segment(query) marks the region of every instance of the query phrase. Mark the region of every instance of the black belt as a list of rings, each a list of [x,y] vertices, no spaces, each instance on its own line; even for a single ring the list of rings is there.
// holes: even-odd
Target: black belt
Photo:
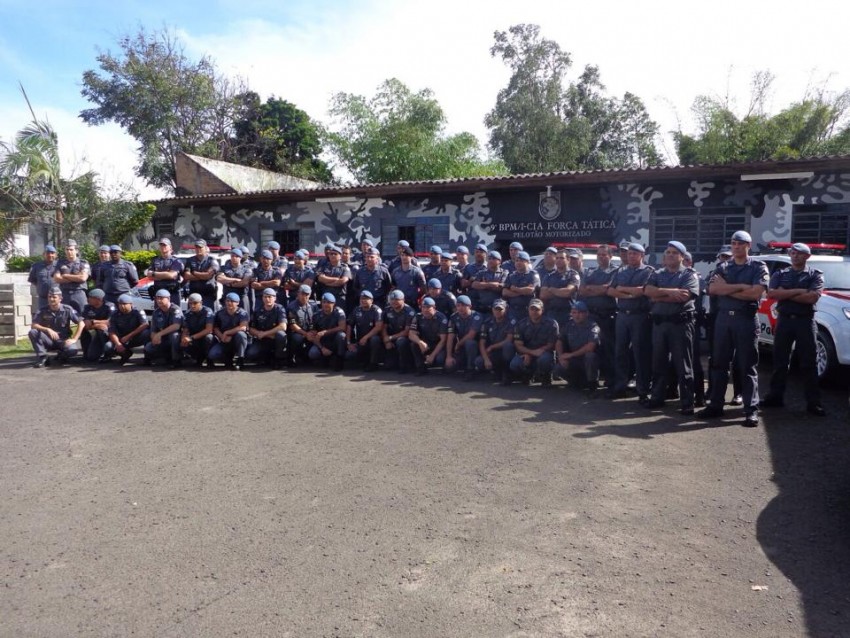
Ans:
[[[790,313],[779,313],[779,316],[783,318],[798,319],[812,319],[814,316],[814,314]]]
[[[753,318],[756,314],[755,310],[722,310],[718,312],[718,315],[737,316],[748,318]]]
[[[644,315],[648,314],[648,311],[644,310],[618,310],[620,311],[617,311],[629,316],[634,315]]]
[[[681,324],[688,323],[694,319],[694,313],[690,312],[685,312],[685,313],[666,315],[652,315],[653,322],[656,324],[668,323],[677,324]]]

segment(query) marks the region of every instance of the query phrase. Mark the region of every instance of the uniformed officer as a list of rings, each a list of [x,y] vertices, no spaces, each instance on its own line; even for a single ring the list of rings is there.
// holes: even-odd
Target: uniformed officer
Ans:
[[[597,261],[597,267],[589,270],[582,279],[577,298],[586,304],[590,313],[589,320],[597,324],[600,330],[600,342],[596,351],[599,357],[600,372],[608,387],[613,387],[615,383],[615,329],[617,305],[617,300],[606,294],[618,269],[612,265],[612,250],[610,245],[600,244],[596,249]]]
[[[352,254],[349,261],[353,264],[363,265],[365,262],[365,256],[367,255],[368,251],[375,248],[374,242],[371,239],[365,238],[360,242],[360,251],[356,254]]]
[[[463,370],[465,380],[470,381],[474,380],[475,362],[478,352],[478,340],[483,320],[482,315],[472,309],[472,303],[469,297],[461,294],[457,299],[457,310],[449,319],[448,328],[445,365],[445,373],[452,373],[458,370]]]
[[[531,268],[529,254],[524,251],[518,251],[515,260],[515,270],[507,274],[501,296],[507,301],[511,313],[518,321],[528,316],[528,304],[535,296],[541,284],[540,278],[537,272]]]
[[[478,305],[475,309],[483,314],[490,314],[494,300],[501,298],[503,287],[508,273],[501,268],[501,254],[497,251],[493,250],[488,253],[487,267],[476,274],[471,284],[471,289],[477,291]]]
[[[53,245],[47,244],[43,254],[43,260],[32,265],[28,277],[28,282],[35,287],[39,308],[47,306],[48,302],[48,293],[55,285],[53,281],[53,276],[57,268],[57,253],[56,249]]]
[[[344,295],[345,303],[338,302],[345,312],[348,313],[359,303],[359,298],[356,290],[355,279],[356,273],[362,265],[361,263],[351,263],[351,257],[352,255],[351,248],[344,245],[341,249],[340,263],[346,266],[350,270],[350,275],[344,290]],[[341,299],[335,292],[331,291],[338,299]]]
[[[376,371],[383,351],[382,334],[384,326],[382,309],[374,303],[374,295],[368,290],[363,290],[360,294],[360,305],[347,317],[346,336],[347,345],[346,360],[361,363],[365,372]]]
[[[201,295],[202,304],[211,310],[215,309],[217,291],[216,278],[220,270],[220,265],[217,259],[209,254],[207,242],[203,239],[197,239],[194,243],[195,254],[186,260],[183,278],[188,284],[189,293]]]
[[[554,258],[555,269],[548,273],[541,282],[539,297],[544,303],[546,310],[546,315],[556,320],[559,326],[565,325],[570,320],[572,304],[581,284],[581,277],[579,273],[569,268],[566,250],[556,251]]]
[[[199,368],[207,358],[209,350],[214,342],[213,330],[214,312],[209,306],[204,305],[202,295],[198,293],[191,293],[188,298],[188,309],[184,316],[184,320],[181,329],[180,347],[181,355],[185,355],[194,360]]]
[[[346,317],[344,311],[339,307],[333,294],[327,292],[322,295],[320,311],[313,316],[313,330],[308,333],[308,341],[312,344],[307,354],[312,361],[321,361],[326,366],[331,365],[335,371],[342,371],[346,349]]]
[[[278,293],[278,303],[288,303],[296,299],[298,291],[303,284],[312,288],[316,278],[316,273],[308,264],[309,254],[303,250],[297,250],[293,256],[293,263],[287,267],[283,274],[281,290],[283,294]],[[281,301],[282,295],[285,301]]]
[[[770,384],[770,390],[761,405],[765,407],[781,407],[784,403],[787,374],[792,350],[796,352],[800,369],[804,378],[804,389],[808,412],[816,416],[826,416],[822,405],[817,370],[817,325],[814,319],[815,306],[823,293],[824,285],[823,273],[819,270],[807,267],[806,263],[811,255],[811,248],[803,243],[794,243],[789,251],[791,265],[774,273],[770,279],[767,297],[776,300],[777,322],[774,334],[773,352],[774,370]]]
[[[479,343],[479,354],[476,359],[475,367],[477,371],[484,371],[493,372],[503,385],[509,385],[511,380],[509,366],[515,354],[515,349],[513,342],[517,321],[508,313],[507,302],[502,299],[496,299],[492,305],[492,313],[484,318],[480,332]]]
[[[456,310],[456,296],[450,292],[443,290],[441,281],[436,278],[432,278],[427,282],[426,295],[435,300],[437,311],[449,318]]]
[[[112,244],[109,251],[110,259],[108,264],[102,266],[100,270],[101,285],[99,287],[104,290],[106,302],[117,303],[119,297],[130,292],[139,282],[137,270],[133,263],[122,258],[123,251],[119,245]]]
[[[455,257],[456,261],[455,268],[460,274],[462,279],[463,271],[469,264],[470,251],[465,245],[459,245],[456,250],[456,255]],[[462,280],[459,291],[464,291]]]
[[[683,263],[685,267],[691,270],[697,278],[699,286],[699,295],[695,302],[695,326],[693,344],[694,397],[694,407],[705,407],[705,375],[702,363],[701,332],[707,325],[706,312],[707,286],[705,278],[693,267],[693,259],[690,253],[686,251]]]
[[[548,246],[544,251],[542,260],[535,269],[539,276],[542,284],[545,280],[546,276],[555,271],[557,266],[556,261],[556,257],[558,253],[558,249],[552,246]],[[543,300],[548,310],[549,310],[549,305]]]
[[[145,271],[145,275],[153,279],[154,283],[153,288],[160,290],[165,290],[170,293],[171,303],[179,308],[180,304],[180,292],[184,263],[173,255],[172,244],[170,238],[160,238],[159,243],[159,255],[153,258],[150,267]]]
[[[57,363],[63,364],[80,352],[79,338],[84,328],[84,323],[73,307],[67,304],[62,303],[62,293],[60,287],[55,285],[47,292],[47,303],[36,311],[33,316],[28,336],[36,356],[34,367],[40,368],[50,364],[46,353],[52,350],[58,352]],[[72,336],[71,329],[71,323],[77,324]]]
[[[718,311],[719,297],[708,295],[708,313],[706,319],[706,333],[708,353],[708,364],[709,374],[706,395],[711,396],[711,375],[714,347],[714,329]],[[731,375],[733,387],[733,397],[729,404],[733,405],[743,405],[742,384],[740,374],[740,367],[736,362],[737,357],[733,354],[733,362],[731,366]],[[731,245],[723,245],[718,252],[714,270],[709,274],[708,279],[716,272],[720,265],[732,259],[732,252]]]
[[[141,310],[133,307],[131,295],[125,293],[117,299],[117,309],[109,319],[109,340],[104,349],[104,356],[109,358],[117,354],[120,358],[120,365],[124,365],[132,356],[134,347],[142,347],[150,341],[150,332],[148,320]]]
[[[281,285],[283,273],[272,265],[273,253],[269,250],[265,249],[260,254],[260,263],[252,270],[250,286],[256,303],[251,307],[254,311],[263,304],[262,296],[265,289],[269,288],[274,289],[277,300],[277,293]]]
[[[102,288],[102,270],[110,260],[109,245],[101,245],[98,250],[99,258],[98,262],[91,264],[90,275],[90,280],[94,288]]]
[[[597,324],[589,319],[589,310],[584,301],[576,301],[571,310],[570,318],[565,324],[556,343],[556,363],[553,376],[566,380],[570,386],[594,392],[598,389],[599,367],[598,353],[600,338],[600,330]]]
[[[404,240],[400,240],[397,244],[396,249],[396,253],[392,258],[385,261],[385,265],[388,271],[392,274],[394,270],[401,265],[401,255],[406,249],[410,251],[412,257],[413,252],[408,241]]]
[[[448,329],[448,320],[446,316],[437,310],[436,303],[432,297],[426,296],[422,301],[420,310],[412,321],[409,334],[411,351],[417,376],[425,375],[431,366],[441,366],[445,364]]]
[[[311,344],[308,338],[313,328],[313,318],[320,310],[316,301],[310,299],[312,292],[310,286],[302,283],[296,295],[296,299],[287,305],[287,314],[289,334],[288,339],[288,349],[287,366],[292,367],[304,362],[307,358]]]
[[[397,369],[400,374],[407,374],[413,367],[413,362],[409,338],[409,330],[416,313],[414,309],[406,303],[404,293],[399,289],[394,289],[389,296],[389,303],[385,310],[382,334],[382,339],[384,347],[384,365],[386,369],[391,370]]]
[[[715,325],[715,337],[711,372],[712,382],[708,406],[699,413],[700,418],[714,418],[722,416],[730,367],[734,354],[741,374],[743,390],[744,426],[755,427],[759,424],[758,406],[759,402],[757,367],[759,356],[757,344],[759,329],[756,315],[759,301],[765,292],[769,281],[768,269],[764,263],[749,256],[751,237],[746,231],[736,231],[732,236],[731,246],[733,255],[732,259],[720,265],[708,282],[708,294],[718,297],[718,313]]]
[[[544,303],[538,299],[532,299],[529,304],[528,311],[528,316],[517,323],[513,342],[516,352],[510,364],[510,370],[513,375],[518,376],[523,383],[528,384],[534,377],[539,378],[543,386],[551,386],[554,361],[554,352],[559,332],[559,327],[556,321],[544,315]]]
[[[114,304],[104,301],[105,293],[101,290],[96,288],[88,291],[88,303],[84,306],[81,314],[84,324],[84,330],[81,334],[81,343],[84,359],[90,362],[103,361],[104,349],[108,339],[110,316],[116,311]]]
[[[335,305],[337,304],[344,310],[346,305],[349,291],[348,285],[352,278],[352,272],[347,264],[342,263],[342,250],[334,244],[329,244],[325,247],[329,259],[326,263],[316,268],[316,293],[319,298],[328,292],[335,298]]]
[[[517,255],[525,249],[520,242],[512,242],[509,247],[509,259],[502,262],[501,267],[508,273],[513,272],[516,268],[516,263]]]
[[[413,252],[411,248],[406,247],[401,249],[399,257],[400,263],[398,267],[391,271],[392,281],[394,288],[402,292],[404,299],[409,299],[414,305],[420,297],[425,294],[426,284],[424,274],[420,268],[413,263]]]
[[[635,364],[636,386],[641,404],[648,401],[651,379],[651,351],[652,324],[649,314],[650,299],[644,294],[644,288],[654,270],[642,262],[646,250],[640,243],[631,243],[627,252],[626,268],[620,268],[613,278],[607,294],[617,300],[618,310],[615,325],[615,353],[616,363],[615,382],[608,394],[609,398],[625,397],[631,362]]]
[[[150,341],[144,345],[144,365],[151,365],[155,359],[166,359],[173,368],[180,367],[182,360],[180,348],[180,332],[183,321],[183,313],[179,306],[171,302],[172,294],[170,290],[163,288],[156,291],[155,298],[156,307],[152,315],[150,331]]]
[[[430,261],[421,268],[426,279],[429,280],[433,278],[435,273],[440,269],[440,258],[442,254],[442,248],[437,245],[432,245],[429,252]]]
[[[392,287],[391,276],[381,262],[379,253],[374,249],[367,249],[364,264],[357,272],[355,276],[355,285],[359,297],[365,289],[373,293],[374,304],[381,308],[386,305],[387,297]]]
[[[569,248],[567,251],[568,267],[578,273],[580,277],[584,277],[585,273],[583,265],[583,254],[581,250],[577,248]]]
[[[247,311],[249,307],[247,292],[249,288],[251,271],[242,261],[243,254],[240,248],[233,248],[230,253],[230,257],[229,261],[222,265],[219,273],[216,278],[223,288],[222,292],[224,301],[229,294],[235,294],[238,298],[239,302],[239,306]]]
[[[473,261],[466,266],[461,271],[461,288],[463,292],[469,296],[473,303],[473,308],[478,308],[478,291],[472,288],[472,283],[477,273],[487,268],[487,256],[488,250],[486,244],[480,243],[475,248]]]
[[[240,306],[241,297],[236,293],[231,292],[225,295],[224,307],[216,313],[213,324],[213,332],[217,340],[209,350],[207,364],[208,368],[214,368],[216,362],[225,363],[226,367],[239,372],[244,365],[244,359],[248,344],[248,327],[250,318],[248,312]]]
[[[655,409],[664,405],[669,383],[669,372],[671,368],[675,373],[678,384],[682,415],[694,415],[693,345],[695,321],[695,302],[699,294],[699,284],[694,270],[685,268],[683,264],[686,248],[680,241],[669,241],[664,253],[664,268],[651,274],[644,291],[651,302],[650,315],[653,323],[652,332],[652,366],[653,376],[651,397],[644,407]]]
[[[290,265],[285,255],[280,254],[281,245],[276,241],[272,240],[267,243],[266,248],[268,250],[272,253],[272,260],[271,265],[282,273],[285,272]],[[281,303],[280,298],[280,294],[278,294],[278,303]]]
[[[246,351],[246,357],[248,361],[263,363],[270,366],[274,369],[279,369],[287,359],[287,321],[286,310],[277,301],[277,291],[272,288],[266,288],[261,295],[261,302],[253,312],[250,322],[248,332],[251,337],[251,342]]]
[[[449,252],[445,251],[440,254],[440,268],[435,272],[431,278],[438,279],[441,283],[443,290],[457,296],[459,293],[461,281],[461,274],[452,264],[453,255]]]
[[[73,239],[67,239],[65,247],[65,257],[56,261],[56,268],[52,278],[54,283],[58,284],[63,294],[63,302],[73,307],[80,314],[87,302],[87,284],[90,274],[90,267],[89,262],[79,256],[77,242]]]

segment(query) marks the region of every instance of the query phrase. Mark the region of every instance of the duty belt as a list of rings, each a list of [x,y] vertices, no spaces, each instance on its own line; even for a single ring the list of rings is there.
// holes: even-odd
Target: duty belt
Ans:
[[[799,319],[812,319],[814,316],[814,314],[802,313],[784,313],[780,312],[779,316],[784,318]]]
[[[619,310],[618,312],[622,313],[626,315],[645,315],[649,312],[645,310]]]

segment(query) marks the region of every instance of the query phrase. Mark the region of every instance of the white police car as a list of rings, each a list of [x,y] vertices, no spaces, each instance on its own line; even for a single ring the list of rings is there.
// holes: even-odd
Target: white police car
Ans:
[[[817,364],[818,374],[821,379],[837,374],[841,366],[850,364],[850,256],[839,254],[818,254],[824,251],[831,252],[844,251],[846,246],[837,244],[809,244],[813,254],[807,261],[807,266],[823,272],[825,289],[815,308],[815,321],[817,325]],[[773,344],[773,333],[777,323],[776,300],[764,298],[759,305],[758,317],[761,332],[758,345],[770,348]],[[790,257],[783,252],[760,254],[753,257],[765,262],[771,275],[775,272],[790,265]],[[768,246],[777,251],[787,250],[792,244],[773,242]]]

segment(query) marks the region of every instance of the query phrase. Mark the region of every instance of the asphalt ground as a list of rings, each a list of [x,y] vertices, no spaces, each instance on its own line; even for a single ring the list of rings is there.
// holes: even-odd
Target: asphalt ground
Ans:
[[[765,412],[764,428],[742,428],[740,408],[729,408],[726,419],[710,423],[680,417],[674,407],[650,413],[631,400],[590,399],[557,383],[553,389],[466,382],[434,374],[421,379],[388,373],[171,370],[113,366],[31,369],[31,360],[0,361],[0,580],[0,635],[5,636],[694,636],[850,636],[850,440],[846,388],[826,391],[827,419],[808,417],[794,376],[787,409]]]

